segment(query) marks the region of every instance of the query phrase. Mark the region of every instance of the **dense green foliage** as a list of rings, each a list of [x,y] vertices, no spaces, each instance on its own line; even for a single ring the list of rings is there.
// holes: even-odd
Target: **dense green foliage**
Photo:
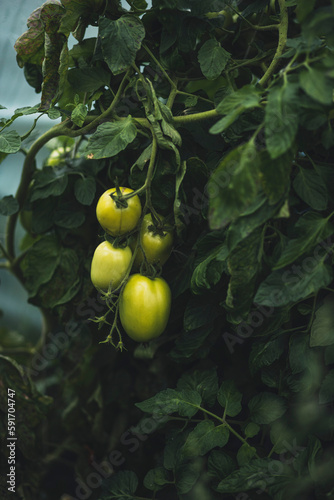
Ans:
[[[41,93],[38,105],[17,110],[10,120],[1,119],[0,147],[1,168],[6,169],[6,156],[13,153],[24,162],[17,194],[0,199],[0,213],[8,217],[6,239],[1,244],[1,266],[12,272],[29,292],[29,302],[40,309],[46,322],[37,346],[22,333],[18,340],[1,331],[0,384],[1,438],[7,438],[7,387],[16,391],[17,439],[16,474],[18,498],[26,500],[93,499],[219,500],[274,499],[333,499],[334,303],[333,273],[334,225],[334,104],[334,1],[315,0],[153,0],[150,8],[144,0],[129,0],[127,11],[118,0],[51,0],[32,13],[27,30],[16,42],[17,60],[28,83]],[[137,344],[124,334],[118,319],[118,294],[99,295],[90,281],[90,264],[95,248],[106,236],[96,220],[95,206],[102,193],[116,184],[136,189],[145,211],[157,211],[174,227],[174,248],[161,273],[172,289],[172,313],[164,334],[147,345]],[[59,122],[38,138],[34,137],[34,128],[42,113]],[[41,166],[36,160],[36,155],[47,144],[60,151]],[[15,130],[15,121],[32,114],[32,128],[22,137]],[[15,227],[20,220],[27,230],[24,239],[17,243]],[[0,479],[0,498],[8,498],[5,474]],[[84,37],[88,25],[98,26],[97,37]],[[1,448],[1,470],[7,470],[7,449]],[[71,33],[77,41],[69,50],[68,43]]]

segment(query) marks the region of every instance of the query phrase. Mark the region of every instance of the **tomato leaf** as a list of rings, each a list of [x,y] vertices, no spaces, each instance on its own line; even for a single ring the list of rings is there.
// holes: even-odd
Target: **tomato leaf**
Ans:
[[[95,198],[96,186],[95,177],[85,177],[83,178],[81,177],[75,181],[74,187],[75,197],[81,204],[86,205],[91,205]]]
[[[131,116],[128,116],[124,121],[113,123],[104,123],[98,126],[97,130],[89,139],[85,152],[87,159],[98,159],[112,157],[116,155],[127,147],[135,138],[137,134],[137,129]]]
[[[329,79],[323,71],[308,66],[308,69],[301,71],[299,75],[299,79],[301,87],[305,91],[308,96],[325,105],[331,105],[333,98],[333,80]]]
[[[203,75],[209,80],[213,80],[219,77],[222,72],[226,66],[228,62],[231,57],[230,53],[224,49],[218,41],[214,39],[210,39],[204,43],[199,51],[198,55],[198,59]]]
[[[201,396],[197,391],[191,390],[183,390],[179,391],[174,389],[167,389],[160,392],[151,398],[140,403],[136,403],[136,406],[144,412],[153,413],[157,418],[170,415],[176,412],[180,415],[189,418],[196,414],[199,409],[201,402]]]
[[[308,269],[304,271],[301,267],[284,271],[281,270],[272,272],[260,285],[255,296],[254,301],[256,304],[265,305],[273,307],[280,307],[303,299],[316,292],[320,289],[329,285],[333,278],[332,269],[323,262],[322,260],[318,261],[314,258],[312,271]]]
[[[20,207],[18,201],[11,195],[10,195],[3,197],[0,201],[0,214],[4,216],[9,216],[14,214],[18,212]]]
[[[293,182],[293,187],[299,197],[312,208],[315,210],[326,210],[328,203],[328,192],[327,187],[324,181],[317,171],[312,170],[308,170],[304,168],[300,168],[298,173]]]
[[[310,251],[319,244],[319,250],[326,245],[320,245],[320,243],[333,234],[334,230],[334,226],[330,223],[328,218],[322,218],[319,214],[312,212],[308,212],[300,218],[294,226],[294,233],[297,237],[289,239],[278,260],[273,267],[274,270],[283,268],[292,263],[304,254]]]
[[[325,298],[324,302],[315,313],[315,317],[311,327],[310,344],[311,347],[315,347],[333,345],[334,343],[334,312],[333,307],[334,303],[334,299],[333,295],[330,295]]]
[[[225,226],[242,214],[247,207],[255,200],[259,186],[259,157],[256,149],[254,145],[250,143],[246,143],[239,146],[231,151],[225,156],[211,176],[208,183],[207,190],[209,197],[209,220],[211,229],[219,229]]]
[[[12,154],[18,152],[21,146],[21,138],[19,134],[15,131],[8,131],[10,132],[5,132],[1,134],[0,135],[0,152],[8,154]]]
[[[146,488],[152,491],[158,491],[164,487],[164,485],[169,483],[170,481],[168,475],[169,477],[168,471],[163,467],[157,467],[153,469],[152,469],[148,472],[144,478],[143,483]]]
[[[67,171],[64,167],[60,166],[51,167],[46,165],[42,170],[36,172],[34,176],[34,184],[31,196],[30,201],[49,198],[49,196],[60,196],[65,190],[68,184],[68,175]]]
[[[300,86],[290,83],[282,86],[276,85],[269,90],[268,97],[268,102],[265,109],[265,133],[266,145],[271,158],[276,159],[290,149],[294,142],[298,129],[299,122],[298,113],[298,108],[295,106],[298,99],[297,93]]]
[[[217,446],[223,448],[229,440],[229,430],[222,425],[215,425],[213,421],[208,420],[199,423],[189,434],[184,445],[181,449],[180,452],[185,459],[189,459],[198,456],[202,456],[204,455],[213,448]]]
[[[210,128],[209,132],[212,134],[220,134],[236,121],[237,119],[245,110],[258,107],[261,97],[261,93],[252,85],[246,85],[238,90],[225,96],[223,100],[216,106],[217,113],[227,115]]]
[[[287,410],[286,403],[285,399],[273,393],[264,392],[254,396],[249,402],[250,417],[253,422],[259,424],[268,424],[276,420],[282,416]]]
[[[103,483],[103,492],[100,496],[101,500],[106,500],[112,498],[119,500],[129,500],[134,497],[134,495],[138,487],[138,480],[137,476],[134,472],[125,470],[116,473],[111,476],[106,478]]]
[[[88,112],[87,106],[83,104],[78,104],[73,110],[71,114],[71,119],[73,123],[79,127],[83,127],[81,126],[83,125]]]
[[[218,389],[218,380],[216,368],[205,370],[196,370],[183,374],[177,383],[177,390],[194,390],[200,394],[202,398],[203,403],[207,403],[209,406],[213,406],[216,400]]]
[[[130,65],[134,63],[137,52],[140,48],[145,35],[145,29],[141,20],[134,16],[125,14],[115,21],[105,18],[100,18],[99,25],[99,31],[103,55],[105,60],[113,74],[116,75],[124,72]]]
[[[237,415],[241,412],[242,408],[241,403],[242,398],[242,394],[238,391],[233,381],[224,381],[221,385],[218,392],[217,397],[219,404],[224,408],[224,412],[229,416],[233,417]]]
[[[332,403],[334,400],[334,369],[332,369],[325,377],[322,382],[320,387],[319,396],[319,403],[321,404],[325,404]]]
[[[45,236],[34,243],[27,251],[21,262],[21,267],[25,280],[26,286],[30,296],[34,296],[41,285],[50,281],[56,269],[60,259],[59,244],[54,236]],[[43,266],[41,266],[41,262],[43,262]]]

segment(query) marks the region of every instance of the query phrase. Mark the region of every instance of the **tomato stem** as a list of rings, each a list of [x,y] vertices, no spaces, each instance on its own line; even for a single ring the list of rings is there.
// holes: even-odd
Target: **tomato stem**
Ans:
[[[279,5],[280,9],[280,22],[278,26],[279,38],[278,45],[274,56],[269,67],[258,83],[262,86],[266,83],[271,76],[275,69],[279,61],[279,60],[283,53],[286,43],[287,39],[289,19],[288,14],[288,10],[286,5],[285,0],[278,0]]]

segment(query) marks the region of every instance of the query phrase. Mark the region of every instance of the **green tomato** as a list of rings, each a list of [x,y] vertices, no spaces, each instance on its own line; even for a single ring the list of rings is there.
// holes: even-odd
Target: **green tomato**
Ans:
[[[143,250],[145,255],[145,256],[148,263],[162,265],[166,262],[170,255],[173,244],[173,231],[163,231],[161,234],[155,231],[151,214],[146,214],[143,220],[139,235],[141,248],[138,247],[134,263],[134,268],[139,269],[144,259]],[[136,240],[134,240],[130,243],[133,252],[136,245]],[[160,220],[164,218],[159,216]]]
[[[133,274],[126,284],[120,297],[119,308],[120,321],[125,331],[130,338],[138,342],[147,342],[160,336],[165,329],[169,318],[171,306],[171,292],[169,286],[165,280],[159,277],[154,279],[138,274]]]
[[[119,236],[125,234],[135,228],[140,218],[142,210],[140,201],[138,196],[136,195],[127,200],[127,207],[118,207],[115,201],[110,195],[112,194],[116,194],[116,188],[111,188],[104,192],[101,196],[97,204],[96,211],[97,218],[100,224],[106,232],[113,236]],[[132,188],[120,187],[120,191],[125,195],[133,192]]]
[[[132,256],[131,248],[127,246],[124,248],[115,248],[109,241],[105,241],[99,244],[94,253],[91,264],[91,281],[96,288],[105,291],[109,289],[114,290],[120,285],[128,270]]]
[[[60,146],[51,152],[51,153],[46,161],[46,165],[51,166],[56,166],[64,162],[66,155],[73,149],[70,147],[66,147]]]

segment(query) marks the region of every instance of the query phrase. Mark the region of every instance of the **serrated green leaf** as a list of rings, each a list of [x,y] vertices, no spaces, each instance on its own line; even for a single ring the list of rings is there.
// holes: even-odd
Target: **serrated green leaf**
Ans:
[[[202,308],[203,299],[200,297],[191,297],[186,307],[184,314],[184,327],[185,331],[189,331],[194,330],[203,326],[213,321],[220,313],[215,303],[213,302],[207,304],[206,308]]]
[[[253,459],[250,463],[243,466],[239,469],[233,472],[219,483],[217,490],[220,493],[233,493],[262,488],[263,486],[264,477],[268,477],[268,470],[270,470],[270,478],[273,479],[277,476],[279,477],[282,473],[282,466],[281,462],[266,458],[261,459]],[[277,474],[274,472],[277,468]]]
[[[261,160],[259,166],[261,174],[261,182],[263,189],[269,200],[270,205],[272,205],[279,202],[288,191],[290,183],[291,170],[294,153],[292,149],[290,149],[275,159],[271,158],[266,150],[262,151],[260,156]]]
[[[310,347],[328,346],[334,344],[334,299],[333,295],[329,295],[324,299],[324,304],[319,307],[315,313],[315,317],[312,324],[310,338]]]
[[[245,318],[248,314],[252,304],[252,300],[257,276],[260,269],[260,261],[259,256],[261,252],[262,245],[261,238],[262,228],[260,227],[255,230],[247,237],[238,244],[230,254],[227,261],[227,269],[230,276],[225,303],[229,312],[229,316],[235,318],[238,323],[240,315]]]
[[[59,243],[53,236],[45,236],[32,245],[27,251],[21,262],[21,267],[26,283],[27,290],[31,296],[35,295],[41,285],[50,281],[57,267],[60,258]],[[41,266],[41,261],[44,264]]]
[[[190,332],[185,332],[180,335],[176,340],[174,349],[171,351],[170,355],[174,360],[178,362],[187,360],[193,357],[203,358],[206,354],[208,349],[204,350],[203,345],[208,337],[211,335],[214,330],[214,326],[211,322],[210,324],[197,329]]]
[[[254,423],[255,422],[250,422],[246,427],[244,431],[245,435],[247,438],[251,438],[257,435],[261,429],[259,425]]]
[[[82,127],[88,112],[87,106],[83,104],[78,104],[73,110],[71,114],[71,121],[76,125],[79,127]]]
[[[333,278],[332,269],[325,264],[322,260],[318,261],[315,258],[312,266],[312,270],[307,269],[303,270],[300,266],[295,269],[283,271],[281,270],[272,272],[260,285],[255,296],[254,301],[256,304],[265,305],[273,307],[280,307],[288,304],[297,302],[305,298],[330,284]]]
[[[198,423],[194,430],[190,432],[181,450],[182,456],[186,459],[194,458],[199,455],[204,455],[213,448],[217,446],[221,448],[225,446],[229,438],[229,431],[223,424],[217,426],[210,420],[208,420]]]
[[[278,260],[273,267],[274,270],[283,268],[291,264],[306,253],[310,251],[327,238],[333,234],[334,230],[334,226],[330,223],[329,218],[323,218],[318,213],[308,212],[297,221],[294,227],[294,234],[298,237],[289,239]],[[316,256],[315,253],[313,257],[314,265],[316,264]]]
[[[18,212],[20,207],[18,201],[11,195],[10,195],[3,197],[0,201],[0,214],[4,216],[9,216],[14,214]]]
[[[110,72],[105,69],[98,67],[86,67],[84,68],[74,68],[69,70],[67,77],[69,82],[76,92],[94,92],[100,88],[109,85],[110,81]]]
[[[1,134],[0,135],[0,152],[7,154],[13,154],[20,150],[21,144],[21,138],[19,134],[15,131],[8,131],[10,132],[5,132]]]
[[[239,449],[237,453],[237,461],[240,467],[241,467],[249,463],[256,454],[256,448],[255,448],[251,446],[247,443],[243,443]]]
[[[328,190],[326,185],[322,178],[316,171],[300,168],[298,173],[293,182],[293,187],[300,198],[312,208],[315,210],[326,210],[328,203]]]
[[[203,74],[208,80],[213,80],[219,77],[226,66],[231,56],[231,54],[224,49],[218,41],[214,39],[210,39],[204,43],[199,51],[198,56],[198,60]]]
[[[153,397],[140,403],[136,403],[136,406],[144,412],[151,413],[158,417],[166,416],[176,412],[182,416],[189,417],[189,418],[196,414],[199,409],[201,402],[201,397],[198,392],[191,390],[183,390],[179,391],[174,389],[167,389],[160,392]]]
[[[76,180],[74,186],[74,190],[76,198],[81,204],[86,205],[91,205],[94,200],[96,189],[96,183],[94,177],[83,177],[85,178],[80,177],[80,178]]]
[[[233,417],[237,415],[241,412],[242,408],[241,403],[242,398],[242,394],[238,390],[235,385],[234,381],[224,381],[221,385],[218,392],[217,397],[219,403],[224,409],[224,413],[229,416]]]
[[[66,169],[60,166],[52,167],[46,166],[41,170],[36,172],[34,176],[34,183],[30,201],[34,201],[42,199],[46,199],[52,196],[60,196],[65,190],[68,184],[68,177]]]
[[[81,226],[85,220],[85,216],[84,212],[77,210],[70,204],[65,204],[60,207],[55,211],[53,220],[56,225],[63,228],[69,229],[73,229],[77,228]]]
[[[138,479],[135,473],[131,471],[120,471],[112,475],[104,480],[103,487],[103,492],[99,499],[104,500],[110,500],[111,497],[115,500],[129,500],[134,499],[134,495],[137,489],[138,485]]]
[[[225,452],[221,450],[213,450],[210,454],[208,460],[208,472],[210,476],[215,478],[221,480],[233,472],[236,468],[236,464],[234,460],[230,455]]]
[[[110,69],[114,75],[122,73],[135,62],[135,58],[138,51],[145,36],[145,29],[141,20],[135,16],[126,14],[114,21],[104,17],[100,18],[99,25],[102,50],[104,58]]]
[[[226,243],[223,243],[210,252],[206,258],[196,266],[191,278],[191,288],[194,293],[202,294],[205,289],[209,289],[218,283],[226,266],[225,261],[229,253]]]
[[[255,200],[259,186],[259,157],[255,146],[251,143],[247,143],[239,146],[228,153],[221,162],[210,178],[207,187],[207,191],[209,195],[209,220],[211,229],[218,229],[222,228],[242,214],[245,210]]]
[[[157,467],[157,468],[152,469],[148,472],[144,478],[143,483],[146,488],[152,491],[157,491],[163,488],[166,483],[167,485],[170,481],[168,477],[168,472],[165,468],[161,467]]]
[[[271,88],[268,95],[268,102],[265,109],[265,135],[267,148],[271,158],[276,159],[292,147],[296,135],[298,130],[298,110],[295,103],[298,102],[297,94],[299,87],[298,85],[289,83],[281,86],[276,85]]]
[[[270,366],[275,361],[280,358],[284,351],[284,343],[282,337],[277,338],[266,342],[262,342],[254,343],[252,347],[249,359],[249,362],[252,373],[254,373],[258,370],[265,366]]]
[[[48,308],[53,308],[68,302],[78,293],[81,283],[79,272],[79,261],[77,253],[75,250],[68,248],[60,248],[59,262],[51,280],[47,283],[41,286],[38,291],[38,297],[43,307]]]
[[[121,151],[125,149],[135,138],[137,134],[137,129],[131,116],[128,116],[124,121],[113,123],[104,123],[99,125],[95,133],[89,138],[85,153],[87,158],[92,159],[98,159],[116,156]]]
[[[196,370],[183,374],[179,380],[178,379],[177,388],[179,390],[194,390],[200,394],[203,402],[211,406],[215,403],[217,395],[218,389],[218,379],[217,375],[216,368],[213,368],[208,370]]]
[[[217,134],[221,133],[231,125],[245,110],[258,107],[261,97],[260,92],[251,85],[245,85],[240,89],[224,97],[224,98],[218,105],[216,109],[219,114],[223,114],[227,115],[210,128],[209,132],[213,134]]]
[[[332,104],[333,100],[333,81],[327,77],[323,70],[313,68],[309,66],[306,70],[302,70],[299,75],[299,79],[301,87],[305,91],[308,96],[324,105],[328,105]]]
[[[276,420],[282,416],[286,412],[287,408],[285,399],[273,393],[263,392],[253,397],[249,402],[250,417],[252,421],[260,425],[264,424],[268,424]]]
[[[334,400],[334,369],[332,369],[325,377],[322,382],[320,387],[319,396],[319,403],[321,404],[325,404],[332,403]]]
[[[193,461],[195,462],[190,462],[185,464],[181,464],[176,467],[175,472],[175,481],[177,490],[180,495],[184,495],[190,491],[198,479],[201,473],[201,464],[197,461]]]

